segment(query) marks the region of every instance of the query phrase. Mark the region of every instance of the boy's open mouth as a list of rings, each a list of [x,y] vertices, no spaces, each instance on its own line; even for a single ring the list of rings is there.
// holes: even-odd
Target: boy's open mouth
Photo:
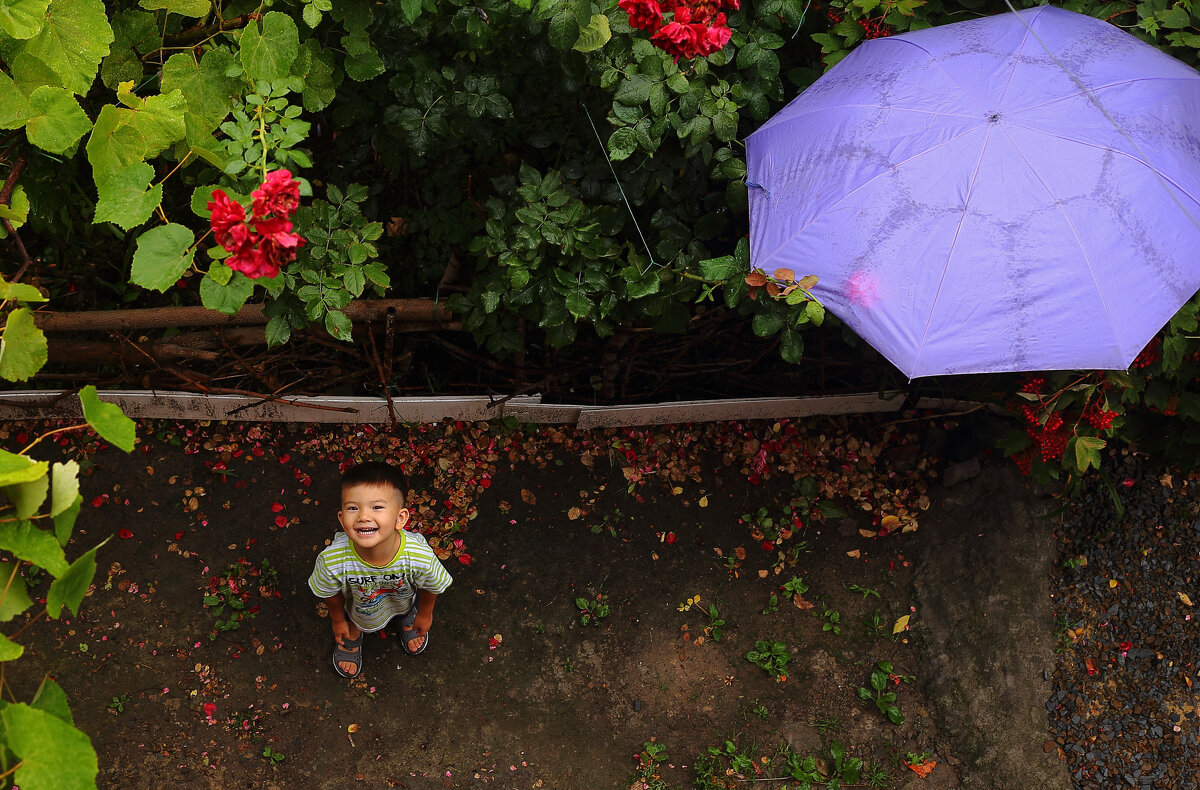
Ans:
[[[378,531],[378,527],[358,527],[360,528],[355,528],[355,532],[361,536],[373,535]]]

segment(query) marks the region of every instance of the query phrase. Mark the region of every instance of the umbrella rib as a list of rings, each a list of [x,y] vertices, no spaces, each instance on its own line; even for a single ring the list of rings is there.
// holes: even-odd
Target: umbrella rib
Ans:
[[[1086,97],[1090,94],[1097,94],[1101,92],[1141,82],[1158,81],[1196,81],[1196,77],[1191,76],[1187,77],[1142,77],[1124,80],[1073,92],[1073,93],[1053,98],[1042,103],[1018,109],[1006,110],[1005,117],[1010,118],[1015,114],[1024,113],[1049,107],[1057,103],[1081,97]]]
[[[777,253],[801,235],[815,222],[835,207],[889,172],[899,168],[941,147],[949,144],[974,131],[985,124],[981,122],[975,126],[964,130],[959,134],[916,153],[873,176],[850,190],[817,213],[788,237],[780,242],[773,250],[762,259],[764,263],[771,260]]]
[[[917,345],[911,367],[915,371],[923,354],[926,340],[950,264],[956,249],[957,242],[968,212],[971,200],[991,135],[995,125],[988,124],[987,134],[980,148],[980,153],[972,173],[959,220],[950,243],[941,275],[926,317],[926,322],[920,340]]]
[[[1101,145],[1085,140],[1070,137],[1057,133],[1015,122],[1009,121],[1011,125],[1034,133],[1041,134],[1067,142],[1121,156],[1142,166],[1154,173],[1157,177],[1174,188],[1195,203],[1200,204],[1200,197],[1193,194],[1179,183],[1162,172],[1144,158],[1123,150]]]
[[[1112,328],[1115,340],[1115,325],[1105,295],[1099,284],[1090,256],[1081,239],[1079,231],[1069,215],[1063,209],[1057,197],[1032,163],[1026,156],[1024,152],[1009,135],[1001,130],[1005,137],[1016,152],[1018,156],[1045,191],[1070,229],[1075,242],[1081,253],[1104,311],[1108,327]],[[1147,163],[1134,159],[1156,173],[1159,172],[1151,167]],[[1114,153],[1124,153],[1115,150]],[[1097,148],[1101,146],[1092,146]]]

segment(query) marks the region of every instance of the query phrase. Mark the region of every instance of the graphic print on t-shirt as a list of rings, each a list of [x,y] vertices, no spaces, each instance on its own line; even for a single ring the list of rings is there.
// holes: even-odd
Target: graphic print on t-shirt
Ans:
[[[347,580],[352,590],[356,613],[367,619],[390,599],[404,601],[412,598],[414,592],[399,573],[382,573],[362,576],[350,576]]]

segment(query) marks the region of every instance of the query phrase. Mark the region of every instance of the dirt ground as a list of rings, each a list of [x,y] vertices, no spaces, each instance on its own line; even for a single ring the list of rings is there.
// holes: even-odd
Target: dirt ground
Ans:
[[[925,492],[937,463],[921,450],[922,436],[863,419],[794,426],[767,423],[576,432],[455,425],[400,430],[149,423],[139,426],[139,447],[130,456],[69,433],[60,452],[85,462],[84,504],[69,558],[105,539],[93,590],[76,617],[39,623],[25,632],[26,655],[8,666],[6,679],[18,698],[29,698],[47,673],[67,692],[78,727],[91,736],[100,761],[99,786],[106,788],[341,788],[353,785],[408,788],[628,788],[644,775],[653,787],[732,787],[754,778],[782,777],[788,755],[815,756],[817,769],[836,777],[835,742],[865,763],[858,786],[958,788],[964,772],[921,689],[921,612],[913,610],[913,564],[925,533],[901,528],[937,516]],[[443,554],[455,583],[437,602],[429,650],[407,657],[392,634],[368,638],[362,678],[349,682],[332,672],[330,624],[305,584],[316,554],[336,532],[338,463],[385,454],[412,472],[417,522]],[[894,663],[888,683],[905,722],[897,727],[860,694],[880,660]],[[760,640],[784,642],[790,662],[773,675],[744,657]],[[581,625],[578,598],[609,607],[608,615]],[[241,622],[210,604],[232,597],[245,607]],[[645,767],[647,742],[666,751],[656,769]],[[6,447],[29,429],[0,425]],[[808,587],[795,599],[781,586],[795,577]],[[904,762],[935,764],[924,780]]]

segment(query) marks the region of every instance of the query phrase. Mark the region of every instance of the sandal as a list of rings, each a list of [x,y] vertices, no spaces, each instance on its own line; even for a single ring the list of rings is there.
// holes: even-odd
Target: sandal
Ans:
[[[332,659],[333,667],[337,673],[343,677],[352,679],[358,677],[362,670],[362,647],[365,633],[360,631],[360,636],[356,639],[343,638],[342,644],[335,643]],[[352,662],[355,666],[354,673],[348,673],[340,667],[339,662]],[[349,651],[354,648],[358,649],[354,652]]]
[[[414,602],[412,610],[399,621],[401,645],[403,650],[410,655],[417,655],[423,652],[429,644],[429,633],[424,634],[424,640],[418,649],[412,650],[408,648],[409,641],[422,636],[413,627],[417,610]]]

